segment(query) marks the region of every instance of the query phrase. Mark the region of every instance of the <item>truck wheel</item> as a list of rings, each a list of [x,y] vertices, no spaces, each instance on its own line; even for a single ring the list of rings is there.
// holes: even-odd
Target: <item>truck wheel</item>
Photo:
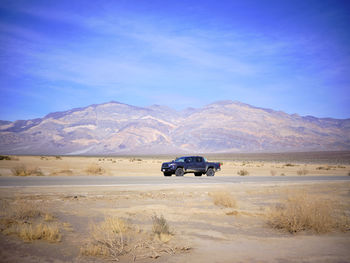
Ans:
[[[215,172],[212,168],[209,168],[206,173],[207,176],[214,176]]]
[[[198,172],[193,174],[196,176],[201,176],[203,174],[199,172]]]
[[[172,174],[168,172],[164,172],[164,176],[171,176]]]
[[[178,176],[183,176],[184,175],[184,171],[183,168],[177,168],[175,172],[175,175]]]

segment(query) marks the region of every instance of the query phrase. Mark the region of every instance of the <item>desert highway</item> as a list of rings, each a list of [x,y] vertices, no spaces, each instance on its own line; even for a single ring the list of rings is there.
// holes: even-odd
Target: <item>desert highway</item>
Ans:
[[[133,186],[142,185],[175,185],[184,184],[192,185],[215,184],[259,183],[263,184],[270,183],[278,183],[329,182],[341,181],[350,182],[350,176],[269,176],[257,176],[253,177],[233,176],[221,176],[209,177],[205,176],[199,177],[195,177],[190,175],[182,177],[166,177],[159,175],[161,176],[57,176],[49,177],[45,176],[41,177],[0,177],[0,188],[15,187],[47,187],[92,186],[125,186],[129,185]]]

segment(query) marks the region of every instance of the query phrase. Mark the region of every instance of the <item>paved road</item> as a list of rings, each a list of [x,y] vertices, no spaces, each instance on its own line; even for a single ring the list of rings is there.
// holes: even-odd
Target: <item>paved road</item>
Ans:
[[[345,181],[350,182],[350,176],[270,176],[254,176],[256,177],[229,176],[219,177],[221,176],[209,177],[205,176],[201,177],[187,176],[182,177],[144,176],[137,177],[133,176],[57,176],[52,177],[0,177],[0,188],[9,187],[20,187],[27,186],[31,187],[42,186],[109,186],[124,186],[129,185],[133,186],[140,185],[156,185],[197,184],[224,184],[247,183],[265,183],[310,182]]]

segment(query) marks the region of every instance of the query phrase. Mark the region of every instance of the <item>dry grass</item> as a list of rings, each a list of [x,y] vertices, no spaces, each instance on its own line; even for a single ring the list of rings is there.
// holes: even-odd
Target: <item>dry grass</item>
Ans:
[[[16,176],[42,176],[44,175],[40,169],[41,168],[27,168],[26,166],[22,165],[14,167],[12,170],[11,169],[13,175]]]
[[[215,205],[224,207],[229,208],[235,208],[237,207],[237,203],[234,197],[228,192],[211,192],[213,193],[209,193],[209,194],[213,200],[213,201]]]
[[[73,171],[69,169],[65,169],[55,172],[53,172],[49,175],[53,176],[62,175],[66,175],[68,176],[73,175]]]
[[[289,167],[293,167],[297,165],[295,165],[290,163],[287,163],[283,166]]]
[[[70,223],[66,222],[65,222],[62,224],[64,229],[67,231],[72,232],[73,231],[73,227]]]
[[[311,231],[315,233],[324,233],[329,232],[332,230],[340,230],[345,231],[349,230],[349,220],[344,214],[344,212],[335,211],[335,204],[327,200],[323,200],[305,194],[299,193],[293,195],[270,211],[268,218],[268,224],[273,228],[286,230],[291,233],[295,233],[303,231]]]
[[[44,221],[49,222],[56,220],[55,219],[55,218],[52,214],[48,213],[45,213],[44,220]]]
[[[308,174],[309,171],[305,168],[304,168],[297,170],[297,174],[300,175],[304,175]]]
[[[12,218],[16,220],[29,220],[37,218],[46,214],[43,210],[42,206],[38,203],[31,201],[18,200],[11,204],[11,205],[7,211],[7,217]]]
[[[155,215],[152,218],[153,223],[152,230],[152,231],[155,237],[159,239],[160,241],[165,243],[169,242],[172,238],[173,236],[173,232],[171,231],[170,230],[169,226],[166,220],[163,216],[164,215],[159,216]]]
[[[120,257],[129,258],[129,262],[142,258],[156,258],[160,257],[162,253],[173,254],[179,251],[182,252],[189,250],[191,248],[174,246],[170,244],[173,234],[169,229],[168,223],[163,216],[159,217],[154,215],[153,220],[153,224],[152,233],[148,233],[142,230],[137,226],[131,224],[117,217],[107,217],[104,221],[99,224],[94,224],[91,226],[90,241],[81,248],[80,254],[84,256],[101,257],[112,260],[119,261]]]
[[[241,176],[245,176],[249,174],[249,172],[248,171],[243,169],[244,170],[240,170],[236,173]]]
[[[140,158],[132,158],[128,160],[131,162],[136,162],[134,161],[140,162],[143,160]]]
[[[315,169],[317,170],[329,170],[332,168],[328,166],[320,166]]]
[[[234,211],[225,212],[227,213],[225,214],[231,216],[232,215],[236,216],[239,215],[239,212],[234,210]]]
[[[86,173],[94,175],[100,175],[105,173],[105,169],[102,168],[102,167],[97,164],[91,164],[85,171]]]
[[[0,221],[0,232],[6,235],[15,235],[19,237],[24,241],[29,242],[36,240],[43,240],[51,242],[58,242],[61,240],[61,236],[58,225],[57,223],[44,223],[43,221],[47,222],[51,222],[55,220],[55,217],[51,214],[45,211],[40,204],[30,201],[18,200],[10,204],[7,204],[7,207],[5,211],[3,211]]]
[[[81,248],[81,255],[90,256],[100,256],[110,258],[118,261],[120,256],[131,252],[132,248],[132,244],[135,240],[135,235],[137,232],[132,226],[128,224],[123,220],[119,218],[115,217],[107,217],[102,223],[98,224],[93,224],[91,227],[91,238],[90,242]]]
[[[84,256],[97,257],[110,257],[110,251],[108,247],[103,244],[91,243],[89,243],[80,248],[80,255]],[[117,261],[119,261],[118,259]]]
[[[17,225],[17,232],[19,237],[23,240],[27,242],[31,242],[35,240],[43,240],[51,242],[58,242],[61,240],[61,236],[58,225],[56,224],[47,224],[41,223],[39,224],[34,226],[30,224],[23,224]]]

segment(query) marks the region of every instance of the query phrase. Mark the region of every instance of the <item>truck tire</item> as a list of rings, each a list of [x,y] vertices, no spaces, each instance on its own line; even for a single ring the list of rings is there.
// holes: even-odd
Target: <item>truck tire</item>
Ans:
[[[202,176],[202,173],[201,172],[197,172],[193,174],[196,176]]]
[[[175,172],[175,175],[178,176],[183,176],[184,175],[184,171],[183,168],[177,168]]]
[[[168,172],[164,172],[164,176],[171,176],[172,174]]]
[[[209,168],[206,173],[207,176],[214,176],[215,175],[215,171],[211,168]]]

